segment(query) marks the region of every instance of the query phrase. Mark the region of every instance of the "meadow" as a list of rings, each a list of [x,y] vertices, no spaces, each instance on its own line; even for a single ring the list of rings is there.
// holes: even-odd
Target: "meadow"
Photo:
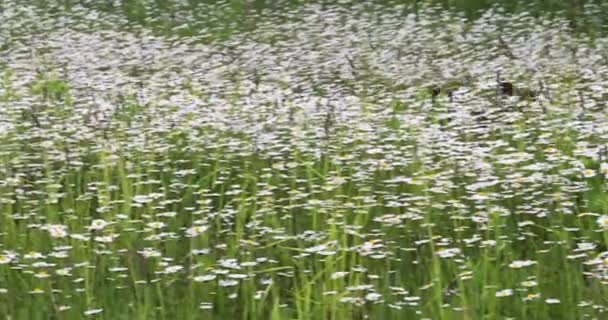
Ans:
[[[603,3],[589,3],[557,15],[492,6],[448,10],[444,7],[480,2],[443,1],[437,5],[412,1],[399,4],[347,1],[321,3],[242,1],[30,1],[0,0],[0,319],[297,319],[302,320],[395,319],[608,319],[608,112],[608,44]],[[505,82],[513,84],[512,92],[504,91]]]

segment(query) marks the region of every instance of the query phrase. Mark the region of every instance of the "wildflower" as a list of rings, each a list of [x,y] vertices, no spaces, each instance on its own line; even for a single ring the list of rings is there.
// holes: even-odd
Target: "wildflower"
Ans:
[[[344,277],[350,273],[348,272],[335,272],[329,277],[333,280],[339,279]]]
[[[208,249],[192,249],[191,252],[191,254],[195,256],[198,255],[205,255],[209,253],[211,251]]]
[[[153,229],[160,229],[166,226],[167,225],[163,222],[158,221],[154,221],[147,224],[147,226]]]
[[[533,287],[538,285],[538,283],[536,281],[532,280],[521,281],[521,286],[526,287]]]
[[[531,266],[537,263],[536,261],[528,260],[516,260],[512,262],[509,265],[510,268],[518,269],[521,268]]]
[[[104,236],[97,236],[93,239],[97,242],[104,243],[110,243],[114,241],[114,236],[112,235],[106,235]]]
[[[2,254],[1,256],[0,254],[0,265],[3,264],[7,264],[11,262],[13,260],[11,256],[6,254]]]
[[[346,296],[339,299],[339,302],[344,303],[350,303],[356,305],[361,305],[365,302],[360,299],[362,298]]]
[[[49,256],[52,257],[59,259],[63,259],[68,257],[69,255],[67,251],[55,251],[51,253],[50,252]]]
[[[545,303],[550,304],[559,304],[560,302],[560,300],[555,298],[549,298],[545,300]]]
[[[161,257],[161,252],[155,249],[151,248],[145,248],[140,251],[137,252],[142,255],[145,258]]]
[[[216,274],[224,275],[229,273],[231,271],[224,269],[213,269],[212,272]]]
[[[588,216],[597,217],[600,215],[595,213],[589,212],[583,212],[578,215],[578,217],[583,217]]]
[[[184,267],[180,265],[172,265],[174,266],[169,266],[165,268],[162,272],[162,273],[167,274],[171,274],[176,273],[182,270]]]
[[[506,289],[498,291],[495,293],[496,297],[505,297],[513,295],[513,290],[511,289]]]
[[[235,286],[239,283],[238,282],[237,280],[220,280],[219,283],[220,286],[223,287],[230,287]]]
[[[231,269],[241,269],[241,268],[237,260],[235,259],[220,259],[222,260],[218,260],[218,263],[221,267]]]
[[[577,243],[577,249],[573,250],[577,252],[580,251],[588,251],[593,250],[595,249],[597,245],[593,243],[583,242],[579,243]]]
[[[382,295],[374,292],[371,292],[367,294],[366,293],[365,300],[372,302],[375,302],[380,300],[382,297]]]
[[[34,288],[33,290],[29,291],[29,293],[34,295],[37,294],[43,294],[44,292],[45,291],[40,288]]]
[[[34,268],[46,268],[53,267],[56,265],[52,263],[48,263],[44,261],[38,261],[33,263],[30,265]]]
[[[40,259],[44,258],[44,255],[41,253],[33,251],[31,251],[23,256],[24,259]]]
[[[165,212],[157,214],[157,216],[162,217],[171,218],[176,216],[177,214],[177,212]]]
[[[213,274],[208,275],[198,276],[197,276],[192,279],[196,282],[204,282],[211,281],[215,279],[216,279],[217,275]]]
[[[46,228],[52,238],[63,238],[67,236],[68,235],[66,226],[57,224],[53,224],[51,225],[47,225]]]
[[[602,215],[598,217],[597,222],[600,227],[606,230],[607,228],[608,230],[608,215]]]
[[[137,195],[132,198],[133,203],[134,202],[140,204],[144,204],[153,201],[153,197],[150,195]]]
[[[330,242],[312,247],[307,248],[306,247],[305,252],[310,253],[315,253],[321,255],[328,256],[333,255],[337,252],[334,250],[330,250],[331,247],[337,244],[337,242],[335,241],[330,241]]]
[[[58,269],[54,272],[58,275],[61,276],[70,276],[71,274],[71,268],[67,267],[65,268]]]
[[[573,260],[580,259],[588,257],[586,253],[580,253],[582,254],[569,255],[565,256],[568,258],[566,259]],[[576,249],[575,251],[577,251]]]
[[[104,229],[109,223],[106,221],[102,219],[96,219],[92,221],[88,229],[90,230],[97,231]]]
[[[83,314],[86,316],[94,315],[102,312],[104,310],[101,308],[97,309],[92,309],[84,311]]]
[[[490,197],[487,193],[483,192],[478,192],[472,196],[471,197],[472,200],[480,201],[484,201],[489,199]]]
[[[449,248],[447,249],[441,249],[435,253],[440,257],[443,258],[450,258],[460,254],[461,252],[462,251],[458,248]]]
[[[596,173],[596,171],[589,169],[584,169],[582,173],[584,178],[591,178],[595,177]]]
[[[213,309],[213,304],[208,302],[202,302],[199,306],[200,309],[206,310]]]
[[[88,241],[89,238],[86,235],[82,234],[70,234],[70,238],[82,241]]]
[[[356,286],[352,286],[345,288],[349,291],[361,291],[370,290],[374,287],[371,285],[360,285]]]
[[[593,305],[593,303],[589,301],[582,301],[578,303],[577,306],[581,307],[585,307]]]
[[[525,301],[530,301],[535,300],[539,298],[540,298],[541,294],[539,293],[533,294],[535,293],[531,293],[529,294],[525,297],[522,299]]]
[[[258,263],[254,261],[250,261],[246,262],[242,262],[241,265],[243,267],[252,267],[258,265]]]
[[[206,226],[201,225],[197,225],[195,226],[191,226],[193,227],[187,229],[186,232],[185,231],[187,237],[195,237],[207,231],[208,227]]]

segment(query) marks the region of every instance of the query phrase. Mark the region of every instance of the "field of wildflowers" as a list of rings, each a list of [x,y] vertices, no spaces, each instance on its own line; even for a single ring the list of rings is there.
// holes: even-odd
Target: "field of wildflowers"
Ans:
[[[243,19],[217,18],[230,10],[221,4],[198,4],[199,10],[163,6],[162,0],[149,8],[116,5],[117,1],[98,1],[114,10],[74,4],[67,8],[6,0],[0,2],[0,319],[326,319],[608,319],[608,125],[608,38],[598,34],[574,32],[569,20],[490,8],[472,20],[459,13],[425,5],[408,14],[406,5],[384,6],[372,2],[292,5],[279,10],[256,8]],[[600,13],[601,7],[588,5],[583,10]]]

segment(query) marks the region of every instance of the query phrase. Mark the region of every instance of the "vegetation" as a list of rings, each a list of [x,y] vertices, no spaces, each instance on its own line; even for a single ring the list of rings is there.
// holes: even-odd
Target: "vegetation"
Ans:
[[[523,8],[507,0],[503,10],[487,1],[441,1],[443,8],[425,2],[387,3],[291,3],[287,7],[269,2],[127,1],[3,1],[0,7],[0,318],[15,319],[335,319],[599,319],[606,318],[608,266],[608,142],[606,103],[608,96],[608,40],[601,11],[606,4],[537,1]],[[552,8],[547,15],[537,15],[539,8]]]

